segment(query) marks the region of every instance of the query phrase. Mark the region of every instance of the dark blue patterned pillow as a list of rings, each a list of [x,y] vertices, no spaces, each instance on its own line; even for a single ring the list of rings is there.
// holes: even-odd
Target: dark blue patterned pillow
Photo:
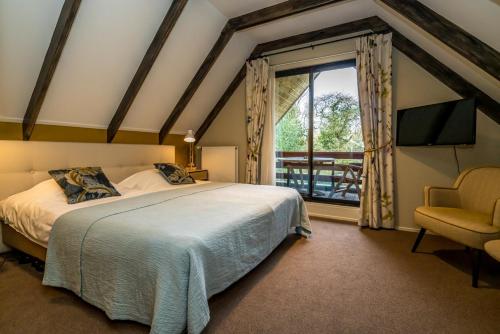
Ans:
[[[194,178],[183,168],[175,164],[171,163],[155,163],[154,165],[163,175],[169,183],[173,185],[184,184],[191,184],[195,183]]]
[[[107,178],[100,167],[86,167],[84,168],[72,168],[48,171],[49,173],[62,189],[67,197],[68,204],[73,204],[91,200],[121,195],[113,186]]]

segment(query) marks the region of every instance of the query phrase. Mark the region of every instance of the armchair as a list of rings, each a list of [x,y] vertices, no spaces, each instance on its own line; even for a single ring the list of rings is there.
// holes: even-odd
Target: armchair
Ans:
[[[500,166],[495,167],[481,167],[469,169],[461,173],[452,188],[434,187],[428,186],[424,188],[425,204],[414,211],[414,221],[421,228],[411,252],[415,252],[427,229],[462,244],[473,250],[472,286],[477,288],[481,256],[484,250],[484,245],[487,241],[500,239]]]

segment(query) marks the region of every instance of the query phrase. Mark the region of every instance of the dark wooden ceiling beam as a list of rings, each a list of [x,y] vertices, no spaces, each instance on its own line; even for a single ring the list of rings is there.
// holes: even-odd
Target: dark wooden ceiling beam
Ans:
[[[162,127],[159,134],[159,143],[162,144],[167,135],[190,101],[219,56],[231,38],[235,30],[227,23],[221,33],[219,37],[193,78]]]
[[[216,104],[212,109],[205,119],[202,124],[195,133],[196,140],[195,144],[200,140],[221,111],[223,109],[227,102],[234,93],[246,76],[246,61],[242,66],[222,95]],[[257,57],[260,53],[259,45],[257,45],[252,52],[250,58]]]
[[[491,75],[498,80],[500,80],[500,53],[491,47],[461,28],[416,0],[379,0],[382,2],[445,44],[469,61],[473,63],[483,70]]]
[[[23,120],[23,140],[29,140],[33,131],[35,125],[52,78],[66,42],[81,2],[81,0],[65,0],[63,5],[55,28],[48,48],[38,77]]]
[[[261,54],[298,45],[312,43],[346,35],[359,33],[365,31],[371,31],[375,33],[379,33],[389,30],[389,25],[382,21],[378,17],[374,16],[354,21],[313,31],[259,44],[257,48],[259,52],[257,56],[261,55]]]
[[[235,77],[231,82],[221,97],[211,111],[207,116],[197,131],[195,132],[196,142],[195,144],[200,140],[216,118],[227,102],[234,93],[246,76],[246,62],[238,72]]]
[[[107,129],[107,141],[108,143],[112,142],[118,131],[142,85],[155,62],[159,54],[185,7],[187,0],[174,0],[166,14],[151,43],[121,101]]]
[[[386,31],[390,28],[387,24],[376,17],[371,17],[359,20],[306,33],[296,35],[260,44],[255,47],[249,58],[252,59],[261,56],[263,53],[299,45],[306,43],[311,43],[336,37],[367,31],[380,32]],[[205,119],[200,127],[196,132],[197,143],[201,139],[235,91],[244,79],[246,75],[246,64],[244,63],[242,67],[211,111]]]
[[[293,15],[327,5],[328,5],[345,1],[346,0],[290,0],[249,13],[230,19],[229,23],[233,26],[235,30],[241,30],[249,28],[282,18]]]
[[[464,98],[476,97],[477,106],[489,117],[500,124],[500,104],[492,98],[469,82],[414,43],[409,40],[397,31],[393,29],[393,33],[392,42],[394,47],[403,53],[451,89],[460,95]]]
[[[194,95],[204,79],[231,38],[235,31],[241,30],[306,11],[347,0],[290,0],[237,17],[230,19],[226,24],[218,39],[179,100],[163,125],[160,131],[159,138],[159,143],[162,143]]]

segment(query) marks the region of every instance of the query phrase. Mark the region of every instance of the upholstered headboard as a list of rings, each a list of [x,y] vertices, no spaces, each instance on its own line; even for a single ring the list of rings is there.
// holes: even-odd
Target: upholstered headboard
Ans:
[[[48,170],[71,167],[96,166],[102,167],[105,173],[112,182],[119,182],[125,178],[139,171],[155,167],[151,164],[158,162],[175,162],[175,146],[152,145],[112,144],[90,143],[46,142],[0,141],[0,200],[14,194],[28,189],[40,182],[49,178]]]

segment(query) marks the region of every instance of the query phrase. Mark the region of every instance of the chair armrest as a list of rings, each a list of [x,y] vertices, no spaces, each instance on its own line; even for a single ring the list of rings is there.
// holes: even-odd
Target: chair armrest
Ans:
[[[449,188],[439,187],[425,186],[424,189],[425,202],[425,206],[436,207],[436,206],[443,207],[447,207],[460,208],[460,202],[459,193],[457,188]]]
[[[500,227],[500,198],[498,198],[495,203],[493,210],[492,217],[492,225]]]

